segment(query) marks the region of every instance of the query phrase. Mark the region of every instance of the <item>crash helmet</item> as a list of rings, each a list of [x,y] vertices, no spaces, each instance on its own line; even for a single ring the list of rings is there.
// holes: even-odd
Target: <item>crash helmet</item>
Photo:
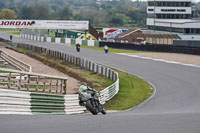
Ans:
[[[87,90],[87,84],[85,82],[81,84],[79,88],[79,91],[82,92]]]

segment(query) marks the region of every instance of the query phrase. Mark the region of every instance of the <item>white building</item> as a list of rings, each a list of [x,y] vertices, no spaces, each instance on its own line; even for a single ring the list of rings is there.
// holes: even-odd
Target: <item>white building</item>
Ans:
[[[180,36],[182,40],[200,40],[200,20],[196,20],[191,18],[192,17],[192,13],[191,0],[148,0],[147,13],[148,13],[147,24],[148,28],[154,30],[171,32],[176,33]]]

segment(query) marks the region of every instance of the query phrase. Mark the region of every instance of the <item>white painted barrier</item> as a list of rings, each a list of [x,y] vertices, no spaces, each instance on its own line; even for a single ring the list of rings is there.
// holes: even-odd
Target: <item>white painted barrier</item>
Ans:
[[[34,38],[33,34],[32,36],[31,34],[31,40],[35,39]]]
[[[88,40],[88,46],[95,46],[95,41],[93,40]]]
[[[29,92],[18,91],[12,90],[0,89],[0,114],[32,114],[32,109],[31,111],[32,106],[36,106],[35,105],[31,105],[31,93]],[[87,109],[86,108],[79,105],[78,95],[76,94],[72,95],[66,95],[65,94],[64,99],[65,104],[64,102],[65,109],[62,111],[65,111],[65,114],[74,114],[85,113],[83,112]],[[38,97],[40,94],[41,93],[37,93]],[[41,96],[44,95],[45,94],[41,94]],[[40,106],[42,107],[41,104]]]
[[[76,39],[75,43],[78,44],[78,42],[81,46],[82,44],[82,40],[80,39]]]
[[[79,105],[78,95],[76,94],[72,95],[65,95],[64,100],[65,98],[65,110],[66,114],[76,114],[85,113],[83,112],[87,109],[86,108]]]
[[[36,37],[35,35],[33,40],[37,41],[35,40],[37,40],[37,35]]]
[[[55,43],[61,43],[61,38],[55,38]]]
[[[41,42],[44,42],[44,37],[42,35],[41,40]]]
[[[65,43],[67,44],[71,44],[71,38],[65,38]]]
[[[38,36],[37,37],[37,41],[40,41],[40,38],[42,37]]]
[[[51,42],[51,37],[46,37],[46,41],[49,42]]]
[[[25,35],[20,37],[27,39],[35,40],[43,42],[45,41],[43,36],[41,36],[41,40],[39,36],[38,35],[35,39],[35,36],[31,35],[23,34]],[[91,46],[95,46],[95,40],[87,40],[85,45]],[[75,39],[75,44],[79,43],[81,46],[83,44],[83,40],[81,39]],[[69,38],[64,38],[66,44],[71,44],[71,40],[73,39]],[[62,43],[61,40],[61,38],[55,38],[55,43]],[[46,37],[46,42],[51,42],[52,38],[53,37]]]
[[[16,91],[12,90],[0,89],[0,114],[31,114],[31,105],[30,100],[31,102],[30,92],[26,92]]]

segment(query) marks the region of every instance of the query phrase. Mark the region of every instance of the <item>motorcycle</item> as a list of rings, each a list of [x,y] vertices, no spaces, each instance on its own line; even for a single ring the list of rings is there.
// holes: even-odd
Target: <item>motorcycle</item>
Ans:
[[[97,91],[87,87],[87,90],[83,91],[79,91],[79,102],[80,106],[85,106],[89,112],[90,111],[93,115],[97,115],[100,112],[105,115],[106,114],[106,110],[104,108],[103,104],[100,103],[100,93]]]
[[[80,44],[76,44],[76,48],[77,52],[80,52]]]
[[[80,47],[76,47],[77,52],[80,52]]]

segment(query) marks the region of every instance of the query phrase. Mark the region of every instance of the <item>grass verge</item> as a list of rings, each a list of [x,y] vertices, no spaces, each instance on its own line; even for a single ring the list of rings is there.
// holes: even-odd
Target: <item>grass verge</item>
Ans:
[[[16,35],[20,35],[20,32],[18,31],[14,32],[7,32],[10,34]]]
[[[130,74],[124,72],[118,71],[119,75],[120,85],[120,89],[117,95],[113,98],[107,102],[106,102],[105,106],[107,110],[123,110],[131,108],[139,104],[151,96],[152,92],[151,86],[145,81],[137,77]]]
[[[69,76],[74,78],[80,81],[81,82],[85,82],[91,87],[99,91],[102,90],[113,83],[113,81],[101,75],[87,70],[78,66],[62,61],[62,60],[50,57],[44,54],[42,54],[34,53],[25,49],[19,48],[17,48],[17,50],[18,52],[26,54],[31,57],[42,62],[47,65],[58,70],[59,71],[68,75]],[[78,91],[78,88],[77,89]]]
[[[120,84],[120,90],[118,94],[113,98],[110,101],[106,102],[105,107],[108,110],[121,110],[128,109],[134,106],[139,104],[149,97],[152,93],[151,86],[145,81],[137,77],[127,73],[116,70],[119,74]],[[51,58],[42,54],[33,53],[24,49],[17,49],[19,52],[24,53],[28,53],[28,55],[38,60],[43,62],[43,63],[52,67],[64,73],[68,74],[68,75],[77,79],[81,81],[88,82],[89,86],[94,88],[97,90],[101,90],[110,85],[114,82],[102,76],[97,74],[81,68],[74,65],[62,62],[62,60],[54,59]]]
[[[0,31],[19,31],[19,29],[0,29]]]

